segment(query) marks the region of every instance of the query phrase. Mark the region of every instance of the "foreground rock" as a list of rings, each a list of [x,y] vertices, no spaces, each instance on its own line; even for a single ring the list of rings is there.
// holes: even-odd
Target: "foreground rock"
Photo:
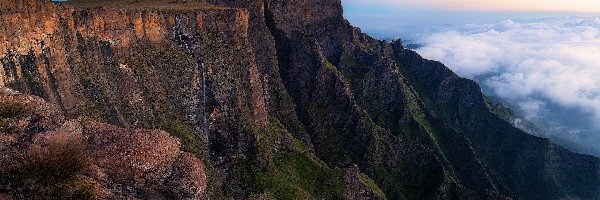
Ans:
[[[39,98],[30,96],[2,94],[0,98],[0,115],[2,122],[0,137],[0,192],[17,199],[59,198],[88,199],[197,199],[204,198],[206,187],[206,178],[202,162],[192,154],[180,151],[180,141],[163,131],[143,129],[125,129],[111,125],[93,122],[65,121],[59,111]]]

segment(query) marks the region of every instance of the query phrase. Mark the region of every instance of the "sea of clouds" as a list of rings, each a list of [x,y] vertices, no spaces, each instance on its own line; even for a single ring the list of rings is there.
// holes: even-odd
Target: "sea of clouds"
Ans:
[[[444,31],[426,34],[416,40],[424,46],[415,50],[425,58],[440,61],[461,76],[475,80],[481,85],[486,95],[499,97],[518,111],[528,120],[538,123],[545,129],[545,137],[557,138],[596,149],[600,149],[600,17],[550,17],[519,22],[508,20],[495,23],[462,25],[448,28]]]

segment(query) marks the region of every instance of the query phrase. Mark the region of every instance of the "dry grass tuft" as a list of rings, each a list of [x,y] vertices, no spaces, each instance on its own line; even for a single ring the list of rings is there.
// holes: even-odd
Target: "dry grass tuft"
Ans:
[[[91,162],[86,152],[86,144],[85,140],[82,136],[59,132],[48,133],[41,138],[26,151],[22,156],[22,161],[11,170],[9,176],[14,187],[20,190],[19,194],[14,194],[20,197],[38,199],[36,198],[53,199],[96,199],[98,196],[94,186],[78,179],[78,176],[87,171],[91,164]]]
[[[27,112],[27,109],[25,105],[19,102],[7,102],[0,104],[0,117],[3,118],[15,118],[20,117]]]
[[[74,178],[77,174],[86,170],[89,163],[86,153],[86,147],[84,139],[80,136],[63,133],[57,133],[41,140],[47,140],[40,143],[43,144],[34,144],[27,152],[21,167],[29,175],[42,181],[55,182]]]

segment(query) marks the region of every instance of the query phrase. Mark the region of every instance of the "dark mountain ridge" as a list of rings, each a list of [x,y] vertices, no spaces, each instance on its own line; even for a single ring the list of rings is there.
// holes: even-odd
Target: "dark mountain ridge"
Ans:
[[[101,121],[125,127],[162,129],[180,138],[184,150],[193,153],[203,161],[207,176],[206,198],[307,199],[558,199],[600,199],[600,162],[597,158],[572,153],[546,139],[531,136],[515,128],[495,114],[476,83],[459,77],[441,63],[424,59],[414,52],[404,48],[400,41],[388,42],[375,40],[349,24],[343,17],[340,0],[296,0],[292,1],[260,0],[163,1],[157,0],[124,2],[80,0],[65,4],[56,4],[40,0],[11,0],[0,2],[0,45],[2,84],[24,93],[39,96],[59,107],[68,119]]]

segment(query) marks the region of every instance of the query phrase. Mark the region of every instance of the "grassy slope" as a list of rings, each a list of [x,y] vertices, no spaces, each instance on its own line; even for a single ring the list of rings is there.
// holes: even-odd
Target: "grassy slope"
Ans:
[[[256,197],[261,196],[270,198],[283,199],[300,199],[340,198],[344,197],[346,190],[344,179],[345,170],[330,168],[323,162],[310,153],[305,145],[295,138],[275,119],[271,118],[269,121],[269,129],[262,134],[258,144],[261,157],[272,160],[272,166],[265,167],[249,161],[241,161],[236,164],[232,170],[233,182],[239,184],[240,188],[244,188],[246,195]],[[292,151],[273,152],[272,149],[285,148],[286,139],[293,144]],[[277,148],[277,144],[282,145]]]

